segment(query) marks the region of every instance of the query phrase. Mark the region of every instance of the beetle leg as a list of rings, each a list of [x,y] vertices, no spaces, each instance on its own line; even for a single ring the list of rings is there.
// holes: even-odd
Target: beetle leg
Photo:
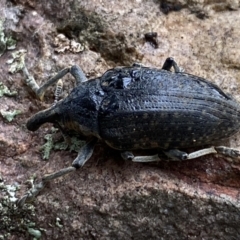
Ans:
[[[29,73],[26,67],[27,66],[24,66],[23,71],[24,74],[26,79],[25,81],[26,83],[35,93],[41,100],[44,98],[44,94],[47,88],[55,83],[60,79],[66,75],[69,72],[70,68],[66,68],[57,73],[58,74],[48,80],[46,83],[39,87],[34,78]]]
[[[171,71],[169,70],[173,67],[175,72],[180,72],[180,69],[175,61],[172,57],[170,57],[166,59],[162,67],[162,69],[169,71]]]
[[[236,149],[231,148],[223,146],[219,146],[215,147],[215,148],[217,152],[217,153],[233,158],[239,158],[240,156],[240,151]]]
[[[133,160],[134,156],[134,154],[132,152],[126,151],[121,153],[121,157],[125,160]]]
[[[26,203],[24,202],[29,202],[33,200],[39,194],[41,190],[45,187],[46,183],[60,177],[70,173],[76,170],[81,167],[85,164],[87,160],[89,160],[92,155],[94,148],[97,139],[94,138],[88,142],[81,148],[76,159],[73,162],[71,167],[64,168],[59,171],[50,174],[43,177],[41,182],[35,185],[21,198],[17,201],[17,206],[22,206]]]
[[[184,72],[184,69],[178,66],[178,65],[172,57],[170,57],[166,59],[162,67],[162,69],[169,71],[170,71],[170,70],[173,66],[175,73],[181,72]]]
[[[165,155],[167,155],[170,159],[170,161],[176,161],[189,160],[197,158],[201,156],[207,155],[210,154],[216,154],[217,152],[214,147],[209,147],[211,148],[207,148],[196,151],[189,154],[188,154],[185,152],[181,151],[177,149],[173,149],[168,151],[164,151]]]
[[[167,151],[163,151],[163,153],[167,156],[169,161],[178,161],[189,160],[197,158],[205,155],[212,154],[221,154],[228,157],[235,158],[240,158],[240,152],[239,150],[223,146],[220,146],[216,147],[212,147],[206,148],[190,153],[189,154],[183,151],[181,151],[177,149],[172,149]],[[124,160],[131,160],[134,162],[151,162],[156,161],[165,160],[164,158],[160,158],[159,154],[154,155],[150,156],[135,156],[130,152],[125,152],[121,153],[121,155]]]
[[[135,155],[131,152],[127,151],[121,153],[121,157],[125,160],[130,160],[134,162],[148,162],[159,161],[160,159],[158,155],[159,154],[148,156],[133,156]]]
[[[137,156],[132,159],[133,162],[153,162],[160,161],[160,159],[158,155],[159,154],[154,154],[156,155],[146,156]]]
[[[188,154],[185,152],[181,151],[177,149],[170,149],[172,150],[164,151],[163,151],[165,155],[169,157],[172,161],[176,161],[187,160]]]
[[[216,154],[217,152],[214,147],[209,147],[211,148],[207,148],[196,151],[189,154],[188,153],[187,160],[190,159],[198,158],[198,157],[210,154]]]
[[[79,66],[75,65],[71,67],[70,70],[71,75],[75,78],[77,85],[79,85],[83,82],[87,81],[88,80],[85,75],[81,68]]]
[[[188,154],[187,159],[192,159],[209,154],[221,154],[228,157],[235,158],[239,158],[240,156],[240,151],[236,149],[231,148],[223,146],[216,146],[218,147],[213,147],[207,148]]]
[[[136,62],[135,61],[132,65],[132,67],[144,67],[144,65],[140,63]]]
[[[76,168],[77,169],[81,167],[89,160],[93,153],[95,145],[97,141],[97,138],[93,138],[93,139],[86,143],[80,150],[76,159],[73,161],[72,166]]]
[[[189,154],[180,151],[176,149],[163,152],[169,157],[171,158],[169,159],[175,161],[178,160],[189,160],[197,158],[205,155],[212,154],[221,154],[228,157],[235,158],[240,158],[240,152],[239,150],[223,146],[219,146],[215,147],[212,147],[203,149],[193,152]]]
[[[17,205],[21,207],[27,202],[29,202],[33,201],[40,192],[41,191],[43,190],[47,182],[51,181],[52,180],[67,174],[76,170],[76,168],[74,167],[69,167],[67,168],[61,169],[60,171],[47,175],[45,175],[42,179],[42,181],[35,185],[21,198],[17,201]]]
[[[167,156],[169,161],[180,161],[193,159],[201,156],[213,153],[217,153],[217,151],[213,148],[215,147],[210,147],[212,148],[208,148],[197,151],[194,152],[189,154],[183,151],[181,151],[177,149],[172,149],[167,151],[163,151],[163,153]],[[125,152],[121,153],[121,155],[124,160],[131,160],[134,162],[150,162],[159,161],[162,159],[159,156],[159,154],[148,156],[136,156],[136,157],[130,152]],[[163,161],[165,159],[163,158],[162,158]]]
[[[44,94],[47,88],[55,83],[60,79],[66,75],[68,73],[69,73],[75,78],[77,85],[81,84],[83,82],[87,81],[87,79],[83,72],[81,68],[75,65],[71,67],[68,67],[63,69],[41,86],[38,85],[33,77],[33,76],[30,75],[25,65],[24,64],[23,71],[24,75],[26,80],[25,79],[26,84],[30,87],[41,100],[44,98]]]

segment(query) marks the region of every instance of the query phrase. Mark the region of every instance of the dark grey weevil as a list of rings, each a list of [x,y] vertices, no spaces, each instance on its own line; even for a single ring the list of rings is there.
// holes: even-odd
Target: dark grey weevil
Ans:
[[[76,66],[64,69],[40,88],[29,74],[25,67],[24,72],[28,79],[27,83],[42,100],[46,88],[70,72],[76,80],[77,85],[66,98],[57,102],[51,107],[36,114],[27,121],[27,128],[31,131],[36,131],[43,123],[50,122],[60,129],[64,135],[73,136],[86,140],[86,144],[79,152],[71,167],[59,171],[44,177],[44,179],[19,200],[20,206],[26,201],[33,199],[44,186],[46,182],[82,167],[91,156],[96,142],[100,140],[104,142],[109,146],[121,152],[123,158],[138,162],[159,161],[159,153],[163,153],[171,160],[186,160],[212,153],[218,153],[235,158],[240,157],[240,151],[222,146],[205,148],[189,154],[179,150],[194,147],[211,146],[220,140],[225,139],[238,132],[240,125],[240,106],[230,95],[226,94],[216,85],[200,77],[181,72],[173,58],[168,58],[161,69],[144,67],[136,64],[130,67],[120,67],[109,70],[100,77],[88,81],[80,68]],[[152,156],[134,156],[131,151],[140,149],[155,149],[157,154]],[[169,71],[173,67],[175,72]]]

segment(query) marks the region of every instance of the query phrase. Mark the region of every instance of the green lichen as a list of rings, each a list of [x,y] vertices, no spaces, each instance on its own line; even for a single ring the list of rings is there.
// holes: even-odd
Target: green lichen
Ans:
[[[16,40],[14,39],[10,36],[11,37],[6,37],[4,32],[4,28],[3,24],[4,22],[1,18],[0,21],[0,56],[7,50],[11,50],[16,48]]]
[[[60,228],[64,227],[63,226],[61,223],[61,219],[57,217],[56,220],[56,226]]]
[[[0,110],[1,115],[9,122],[11,122],[15,117],[16,116],[22,112],[19,110],[10,111]]]
[[[28,228],[28,231],[30,235],[34,236],[35,239],[37,239],[41,238],[41,231],[37,229],[32,228]]]
[[[7,61],[7,64],[11,65],[10,66],[8,71],[11,73],[15,73],[23,69],[25,65],[25,59],[26,51],[25,49],[21,49],[12,53],[12,58]]]
[[[6,44],[7,46],[7,50],[12,50],[16,48],[16,45],[17,41],[10,36],[11,37],[7,38]]]
[[[3,22],[4,21],[0,20],[0,56],[5,52],[6,48],[6,44],[5,35],[3,30],[4,30],[3,26]]]
[[[49,134],[45,135],[44,139],[46,140],[46,143],[43,145],[41,147],[43,159],[49,159],[50,154],[52,150],[65,150],[69,149],[72,153],[72,151],[78,152],[85,143],[85,141],[82,141],[75,137],[72,137],[67,140],[69,141],[55,142],[53,140],[53,135],[56,131],[56,129],[54,129],[52,134]]]
[[[47,134],[47,136],[46,134],[44,138],[46,141],[47,142],[43,145],[41,147],[43,159],[49,159],[50,153],[53,148],[53,141],[52,134]]]
[[[61,141],[63,142],[58,142],[54,144],[54,150],[68,150],[66,149],[70,146],[69,145],[66,141]]]
[[[71,153],[73,151],[78,153],[81,148],[85,143],[85,141],[80,140],[76,137],[72,137],[68,139],[70,141],[59,142],[54,144],[54,150],[64,150],[69,149]]]
[[[71,143],[69,147],[70,151],[72,151],[79,152],[79,151],[85,143],[85,141],[80,140],[76,137],[72,137],[70,141],[71,141]]]
[[[17,200],[16,195],[17,191],[21,188],[16,184],[6,184],[2,177],[0,175],[0,239],[14,239],[18,236],[26,237],[28,230],[28,228],[34,225],[36,230],[36,225],[34,221],[35,215],[36,215],[34,206],[30,204],[25,204],[24,207],[20,208],[16,205]]]
[[[0,96],[1,98],[4,94],[5,95],[10,97],[18,95],[17,94],[17,93],[18,92],[14,91],[11,92],[7,86],[5,86],[1,81],[0,84]]]

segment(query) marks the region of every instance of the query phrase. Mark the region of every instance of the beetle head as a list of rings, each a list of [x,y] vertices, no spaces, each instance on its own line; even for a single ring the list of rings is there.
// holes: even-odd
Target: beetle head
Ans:
[[[71,134],[88,136],[91,135],[98,136],[98,112],[104,93],[102,94],[98,79],[93,81],[88,81],[83,83],[79,86],[73,89],[73,90],[68,97],[57,103],[53,106],[45,110],[39,112],[29,119],[27,123],[27,128],[31,131],[35,131],[43,124],[48,122],[53,123],[56,127],[60,128],[63,133],[73,135]]]

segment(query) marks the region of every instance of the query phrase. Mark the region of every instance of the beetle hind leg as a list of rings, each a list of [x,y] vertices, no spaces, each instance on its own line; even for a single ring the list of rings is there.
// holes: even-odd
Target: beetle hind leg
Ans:
[[[170,158],[170,160],[174,161],[189,160],[197,158],[205,155],[212,154],[220,154],[224,156],[233,158],[234,159],[240,159],[240,152],[239,150],[223,146],[219,146],[215,147],[211,147],[202,149],[188,154],[184,152],[175,149],[163,152]]]
[[[240,151],[237,149],[235,149],[223,146],[219,146],[215,147],[215,148],[217,152],[218,153],[228,157],[235,158],[240,158]]]
[[[234,149],[222,146],[217,146],[219,147],[212,147],[206,148],[190,153],[189,154],[183,151],[181,151],[177,149],[171,149],[167,151],[163,151],[164,155],[167,156],[167,161],[180,161],[191,160],[205,155],[212,154],[221,154],[227,157],[236,158],[240,158],[240,151],[236,149]],[[134,162],[150,162],[157,161],[166,160],[166,158],[165,158],[161,156],[160,158],[160,153],[155,155],[149,156],[134,156],[132,152],[122,152],[121,155],[124,160],[130,160]]]

